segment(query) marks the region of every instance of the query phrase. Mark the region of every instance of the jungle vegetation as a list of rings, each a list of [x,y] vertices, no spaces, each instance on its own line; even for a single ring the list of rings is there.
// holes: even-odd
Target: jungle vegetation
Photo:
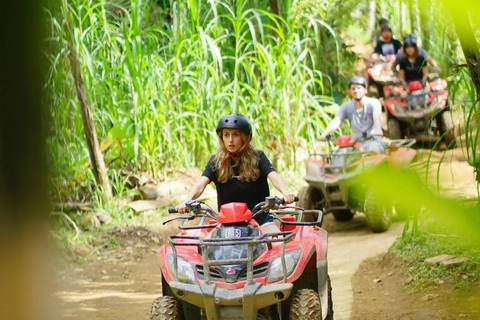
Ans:
[[[217,145],[214,129],[219,118],[226,113],[239,112],[252,119],[255,144],[273,159],[279,171],[302,175],[303,162],[298,160],[298,150],[307,154],[344,99],[347,80],[357,72],[355,68],[362,58],[351,50],[354,44],[368,45],[377,30],[377,21],[382,17],[388,17],[396,39],[413,32],[418,35],[420,43],[439,63],[448,82],[452,106],[461,115],[459,147],[466,149],[470,165],[479,170],[478,133],[480,85],[478,40],[480,36],[479,4],[473,3],[460,7],[448,0],[374,0],[370,1],[336,0],[325,1],[315,0],[200,0],[196,1],[152,0],[118,0],[114,1],[63,0],[53,1],[43,9],[48,28],[44,51],[48,64],[44,90],[48,129],[47,134],[52,202],[63,203],[73,201],[93,203],[97,207],[110,206],[115,199],[128,198],[142,174],[156,181],[167,180],[178,168],[203,167]],[[92,136],[86,128],[95,129]]]

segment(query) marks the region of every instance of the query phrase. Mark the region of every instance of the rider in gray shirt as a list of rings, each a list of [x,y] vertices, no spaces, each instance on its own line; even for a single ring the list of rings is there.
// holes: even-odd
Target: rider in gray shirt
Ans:
[[[353,99],[343,104],[335,117],[325,130],[319,140],[325,140],[327,135],[336,130],[340,125],[343,120],[348,120],[352,130],[352,138],[362,144],[368,151],[374,151],[379,153],[384,152],[385,148],[382,141],[383,134],[382,130],[381,105],[379,100],[374,98],[366,97],[366,91],[367,84],[365,78],[358,76],[354,76],[349,83],[349,92]],[[365,137],[369,138],[373,137],[373,139],[365,139]]]

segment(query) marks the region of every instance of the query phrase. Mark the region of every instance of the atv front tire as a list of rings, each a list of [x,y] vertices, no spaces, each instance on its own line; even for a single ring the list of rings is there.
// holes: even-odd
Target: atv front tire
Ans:
[[[272,313],[271,307],[265,307],[267,308],[260,309],[257,314],[257,320],[272,320],[274,319]]]
[[[364,211],[366,218],[367,223],[374,232],[383,232],[389,229],[391,222],[391,218],[392,214],[391,212],[391,208],[385,204],[381,203],[381,201],[375,192],[369,191],[366,196],[364,206]]]
[[[322,192],[315,188],[310,186],[308,187],[303,187],[299,192],[299,201],[297,202],[297,206],[300,207],[304,208],[306,210],[317,210],[315,209],[323,210],[323,205],[324,201]]]
[[[374,84],[372,84],[368,86],[368,96],[373,98],[377,98],[377,100],[380,96],[380,90],[378,86]]]
[[[291,302],[289,314],[289,319],[293,319],[312,320],[322,319],[322,311],[321,302],[317,292],[311,289],[299,289],[293,296]]]
[[[182,310],[180,301],[176,298],[171,296],[164,296],[156,299],[152,305],[150,313],[150,320],[182,320]]]
[[[388,126],[389,138],[392,139],[401,139],[403,138],[402,135],[400,124],[398,120],[392,117],[388,121]]]
[[[351,220],[353,218],[354,214],[355,213],[348,209],[343,209],[339,210],[333,210],[332,213],[335,219],[335,220],[339,221],[344,222]]]
[[[451,145],[450,146],[450,148],[456,147],[455,146],[456,142],[455,141],[455,129],[453,121],[452,115],[449,110],[446,110],[436,117],[436,120],[439,131],[440,136],[444,135],[443,136],[443,139],[447,146]]]
[[[395,205],[395,209],[398,219],[402,220],[406,220],[413,217],[418,216],[419,213],[421,209],[421,205],[420,204],[404,201],[398,201]]]

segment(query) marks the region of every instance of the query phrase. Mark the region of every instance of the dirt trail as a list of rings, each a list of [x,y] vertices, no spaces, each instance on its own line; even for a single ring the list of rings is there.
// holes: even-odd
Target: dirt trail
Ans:
[[[119,244],[119,249],[89,252],[84,259],[89,262],[58,271],[58,282],[54,298],[59,306],[57,319],[99,319],[106,320],[129,319],[148,319],[148,313],[152,302],[160,293],[160,280],[156,252],[160,243],[164,243],[166,235],[176,233],[175,226],[166,227],[160,226],[129,227],[113,230],[113,235]],[[350,319],[353,301],[353,295],[351,279],[362,261],[387,251],[395,238],[401,234],[403,224],[398,222],[393,224],[388,232],[375,234],[370,231],[362,214],[358,214],[351,221],[344,223],[335,222],[331,215],[326,215],[324,226],[329,233],[329,245],[328,249],[329,271],[332,281],[335,320]],[[477,199],[477,186],[472,169],[467,165],[461,150],[446,152],[444,163],[440,166],[440,194],[448,194],[466,199]],[[432,190],[436,190],[436,169],[442,157],[443,152],[433,152],[428,178]],[[421,151],[415,167],[425,176],[428,151]]]
[[[55,295],[62,307],[59,311],[59,318],[66,319],[101,319],[105,320],[122,319],[148,319],[148,313],[151,303],[160,294],[159,271],[155,252],[158,246],[155,242],[149,242],[142,240],[132,242],[121,250],[104,253],[91,262],[60,273],[63,280]],[[386,251],[395,238],[402,231],[402,225],[396,222],[387,233],[373,234],[369,229],[362,214],[357,214],[352,221],[345,223],[336,223],[330,214],[325,217],[326,228],[329,232],[329,271],[332,281],[335,319],[349,319],[353,300],[351,278],[361,262],[365,259]],[[152,227],[155,233],[165,234],[165,230],[158,227]]]
[[[368,226],[363,215],[357,213],[353,220],[342,226],[342,230],[336,231],[334,229],[329,232],[329,249],[328,247],[329,272],[332,282],[332,290],[334,306],[334,314],[336,320],[348,320],[352,311],[353,297],[353,292],[351,280],[362,261],[387,251],[397,236],[401,235],[403,228],[403,223],[398,222],[393,224],[387,232],[381,233],[373,233]]]

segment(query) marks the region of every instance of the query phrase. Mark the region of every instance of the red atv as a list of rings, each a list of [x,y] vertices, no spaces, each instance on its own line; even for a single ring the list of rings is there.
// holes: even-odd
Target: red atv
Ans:
[[[398,82],[398,79],[396,75],[396,72],[392,70],[392,65],[395,61],[396,57],[395,55],[390,55],[386,57],[380,56],[380,59],[375,59],[371,58],[366,61],[367,68],[365,72],[364,71],[364,76],[367,81],[368,87],[368,95],[375,98],[383,97],[384,87],[386,85]]]
[[[275,197],[268,197],[250,212],[245,203],[231,203],[223,205],[218,213],[200,201],[187,201],[187,215],[176,217],[165,222],[181,219],[179,224],[180,234],[169,237],[169,245],[162,246],[158,252],[161,274],[163,296],[157,298],[151,307],[151,320],[168,319],[333,319],[333,311],[330,282],[327,264],[327,232],[320,228],[322,217],[322,211],[308,211],[298,207],[281,206],[283,199]],[[279,221],[281,232],[262,234],[259,225],[253,218],[260,213],[266,213]],[[303,216],[309,214],[317,215],[317,222],[303,222]],[[184,225],[184,221],[196,219],[193,225]],[[174,208],[169,208],[169,213],[176,212]]]
[[[365,183],[364,177],[384,168],[393,168],[398,169],[407,168],[417,152],[409,147],[415,143],[415,139],[390,141],[386,148],[385,154],[378,154],[366,151],[360,143],[356,142],[349,136],[340,136],[336,142],[337,148],[328,152],[312,153],[307,161],[306,175],[304,178],[310,186],[300,189],[298,205],[308,209],[318,209],[326,213],[332,213],[337,221],[347,221],[353,218],[355,211],[365,212],[366,221],[374,232],[383,232],[390,228],[392,213],[392,205],[395,205],[397,215],[403,218],[410,214],[410,208],[404,203],[406,199],[399,199],[390,204],[380,198],[377,192]]]
[[[422,135],[428,135],[428,139],[434,141],[442,137],[447,146],[454,146],[455,142],[455,137],[454,126],[448,100],[447,82],[435,75],[429,77],[429,81],[425,90],[419,81],[414,81],[410,82],[407,90],[400,83],[384,86],[384,92],[385,98],[384,107],[387,114],[388,128],[389,135],[391,139],[400,139],[406,137],[413,137],[419,140],[422,139]]]

